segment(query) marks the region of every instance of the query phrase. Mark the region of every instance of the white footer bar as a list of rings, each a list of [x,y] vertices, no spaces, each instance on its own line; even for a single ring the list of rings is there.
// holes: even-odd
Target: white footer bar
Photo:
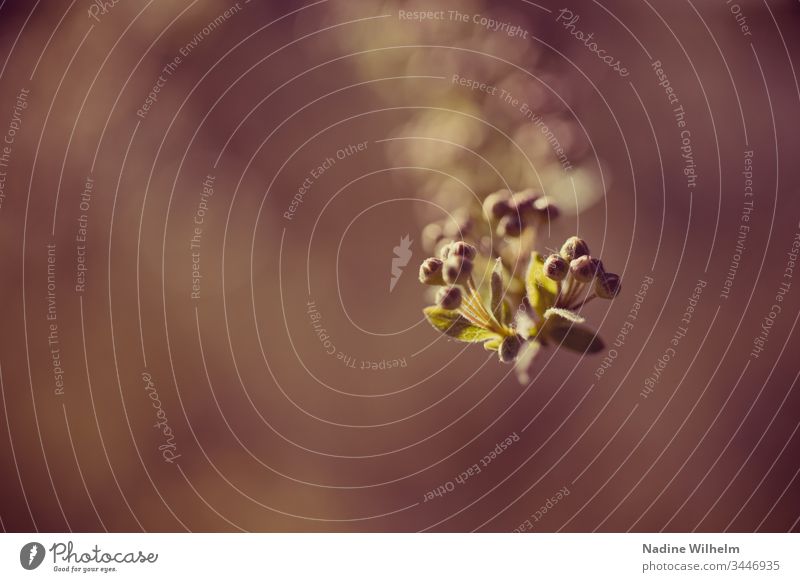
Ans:
[[[0,580],[178,580],[193,576],[231,580],[366,581],[452,580],[456,581],[519,580],[651,580],[800,581],[800,537],[796,534],[71,534],[4,534],[0,536]]]

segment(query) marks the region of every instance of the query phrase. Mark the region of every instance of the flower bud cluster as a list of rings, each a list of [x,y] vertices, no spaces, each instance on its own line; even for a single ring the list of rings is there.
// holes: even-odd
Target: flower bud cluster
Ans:
[[[612,299],[618,295],[621,290],[621,280],[618,275],[606,271],[601,260],[590,255],[589,247],[585,241],[574,235],[565,241],[558,254],[552,254],[546,258],[543,267],[545,275],[558,283],[559,291],[556,303],[556,307],[568,309],[576,309],[595,297],[607,299]]]
[[[502,362],[515,364],[518,370],[526,371],[536,354],[554,328],[545,326],[550,308],[562,309],[561,318],[570,318],[563,310],[576,311],[595,297],[613,299],[622,289],[619,275],[606,271],[601,259],[592,256],[586,242],[577,236],[569,237],[557,252],[546,257],[543,264],[534,250],[536,231],[558,215],[558,208],[539,192],[529,189],[514,193],[503,189],[490,195],[483,201],[483,213],[488,221],[481,221],[466,212],[454,213],[447,221],[429,224],[422,232],[423,245],[434,255],[426,258],[420,266],[419,279],[424,284],[438,287],[434,306],[425,309],[429,322],[441,332],[462,341],[484,344],[484,348],[495,351]],[[489,262],[491,270],[488,301],[484,300],[473,279],[476,259],[482,274]],[[531,302],[531,277],[539,290],[543,284],[555,295],[539,294]],[[518,266],[522,256],[533,256],[524,275]],[[528,314],[529,326],[522,316],[531,308],[539,314],[537,320]],[[508,302],[509,289],[516,301]],[[579,350],[574,341],[568,348]],[[491,237],[492,230],[501,237]],[[543,276],[556,284],[546,283]],[[575,313],[575,322],[581,318]]]
[[[516,238],[528,227],[534,227],[544,224],[558,217],[559,213],[558,207],[535,189],[527,189],[514,194],[509,190],[500,190],[491,194],[484,200],[483,207],[484,213],[495,227],[498,236]]]
[[[460,240],[472,238],[475,233],[476,227],[475,222],[467,209],[457,209],[447,220],[441,221],[433,222],[425,226],[422,232],[422,242],[423,248],[429,252],[434,252],[442,246],[448,240]]]
[[[472,245],[463,241],[456,241],[443,245],[438,256],[425,259],[420,267],[419,278],[423,284],[430,285],[442,286],[437,295],[437,304],[444,309],[454,310],[460,307],[465,294],[460,287],[468,287],[471,283],[471,277],[474,267],[473,262],[477,255],[477,249]]]
[[[478,254],[476,247],[461,240],[447,242],[441,246],[438,257],[428,257],[420,266],[420,280],[423,284],[440,286],[436,294],[436,304],[439,308],[450,311],[456,311],[473,326],[487,331],[494,335],[495,340],[488,340],[489,349],[496,350],[501,361],[508,362],[514,361],[524,340],[505,324],[505,320],[492,308],[487,308],[488,302],[484,300],[476,286],[472,277],[474,262]]]

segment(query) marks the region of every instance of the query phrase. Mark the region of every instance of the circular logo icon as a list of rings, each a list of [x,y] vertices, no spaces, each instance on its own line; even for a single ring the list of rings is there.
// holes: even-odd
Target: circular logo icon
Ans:
[[[23,546],[20,552],[20,562],[23,568],[27,570],[32,570],[41,565],[45,557],[45,549],[43,545],[37,542],[30,542]]]

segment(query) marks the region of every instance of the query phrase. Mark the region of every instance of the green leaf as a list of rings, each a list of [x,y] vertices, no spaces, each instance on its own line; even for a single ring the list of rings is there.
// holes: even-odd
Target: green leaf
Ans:
[[[484,348],[488,351],[496,351],[500,348],[502,341],[498,338],[494,338],[487,341],[483,344]]]
[[[546,310],[554,305],[558,290],[557,282],[545,276],[543,267],[544,263],[544,257],[537,252],[533,252],[526,276],[526,290],[530,304],[541,317],[544,317]]]
[[[545,319],[555,316],[562,318],[574,323],[581,323],[585,322],[585,318],[584,318],[575,312],[567,309],[553,307],[546,310],[544,315]]]
[[[547,337],[561,346],[581,353],[595,353],[603,350],[605,346],[603,341],[598,337],[594,331],[589,328],[554,315],[547,320],[545,327]]]
[[[490,295],[491,309],[492,313],[498,322],[504,323],[503,319],[504,299],[503,301],[504,287],[502,272],[502,262],[499,257],[495,262],[491,275],[491,290]]]
[[[508,301],[504,300],[502,304],[502,314],[500,322],[505,326],[509,326],[513,320],[512,309]]]
[[[431,306],[424,309],[424,313],[429,323],[435,328],[441,332],[453,338],[464,342],[475,343],[500,338],[498,334],[481,327],[475,325],[455,310],[447,310],[437,306]]]

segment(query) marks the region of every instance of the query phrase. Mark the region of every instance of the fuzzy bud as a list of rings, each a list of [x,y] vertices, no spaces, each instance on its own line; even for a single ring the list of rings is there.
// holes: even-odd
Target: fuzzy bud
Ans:
[[[443,229],[443,233],[446,238],[453,239],[461,239],[465,237],[471,232],[473,225],[473,221],[469,214],[469,212],[462,209],[454,212],[451,218],[446,221]]]
[[[621,279],[617,274],[611,273],[604,273],[597,277],[595,284],[595,291],[599,297],[607,299],[612,299],[620,293],[621,289]]]
[[[450,256],[462,257],[469,260],[474,260],[477,254],[477,250],[474,246],[463,241],[457,241],[451,245]]]
[[[570,271],[576,280],[581,283],[589,283],[598,273],[599,261],[592,259],[589,255],[584,255],[573,260],[570,264]]]
[[[449,257],[452,250],[453,243],[451,242],[442,245],[439,251],[439,257],[442,261],[446,261]]]
[[[468,281],[473,269],[473,263],[468,259],[462,257],[452,256],[444,263],[443,274],[444,281],[448,284],[453,285],[465,285]]]
[[[545,274],[548,278],[557,281],[561,281],[566,277],[570,270],[570,264],[563,258],[559,255],[552,253],[545,261],[543,266]]]
[[[487,196],[483,203],[483,208],[490,221],[496,221],[500,219],[511,211],[511,192],[508,190],[500,190]]]
[[[498,351],[498,355],[501,362],[506,363],[514,362],[523,344],[523,340],[519,335],[515,334],[514,335],[508,336],[503,340]]]
[[[529,188],[515,194],[513,198],[513,208],[521,214],[532,216],[536,211],[536,202],[541,199],[541,193],[534,189]]]
[[[454,310],[459,308],[462,302],[462,292],[460,288],[455,286],[442,287],[437,293],[436,300],[438,305],[444,309],[450,310]]]
[[[534,210],[540,214],[549,221],[556,219],[560,214],[559,208],[552,202],[543,197],[536,199],[533,205]]]
[[[589,254],[589,248],[586,242],[582,239],[576,236],[572,236],[566,240],[561,249],[560,254],[566,261],[570,262],[578,258]]]
[[[443,272],[443,260],[432,257],[425,260],[420,267],[419,274],[419,279],[421,283],[428,285],[444,285]]]
[[[520,236],[523,228],[523,222],[521,217],[517,212],[512,212],[501,219],[498,225],[497,230],[498,235],[502,237],[508,237],[515,238]]]

